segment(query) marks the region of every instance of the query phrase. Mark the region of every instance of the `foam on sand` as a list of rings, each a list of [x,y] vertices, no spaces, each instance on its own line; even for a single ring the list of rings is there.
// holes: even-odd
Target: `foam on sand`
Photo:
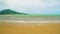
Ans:
[[[60,21],[0,21],[1,24],[3,22],[8,23],[60,23]]]

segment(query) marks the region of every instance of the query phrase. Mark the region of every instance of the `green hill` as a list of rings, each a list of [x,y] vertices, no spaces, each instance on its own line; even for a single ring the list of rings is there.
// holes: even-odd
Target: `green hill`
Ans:
[[[0,14],[26,14],[24,13],[20,13],[13,10],[7,9],[0,11]]]

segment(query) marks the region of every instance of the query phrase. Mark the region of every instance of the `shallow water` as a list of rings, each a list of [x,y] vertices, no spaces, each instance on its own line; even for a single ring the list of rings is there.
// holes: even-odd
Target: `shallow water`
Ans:
[[[11,22],[11,20],[22,21],[46,21],[51,20],[60,21],[60,16],[21,16],[17,15],[19,16],[15,15],[10,16],[12,15],[0,15],[0,21],[10,20]]]

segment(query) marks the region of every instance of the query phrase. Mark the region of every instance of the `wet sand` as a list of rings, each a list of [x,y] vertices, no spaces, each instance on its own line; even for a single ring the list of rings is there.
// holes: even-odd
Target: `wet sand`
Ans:
[[[44,23],[40,24],[23,24],[19,23],[21,24],[17,23],[0,23],[0,34],[60,34],[60,23],[52,23],[46,24],[48,23],[42,24]]]

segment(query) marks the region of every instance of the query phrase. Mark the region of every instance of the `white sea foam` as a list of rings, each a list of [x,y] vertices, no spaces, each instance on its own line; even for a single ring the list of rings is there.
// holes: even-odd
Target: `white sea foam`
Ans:
[[[4,22],[7,23],[5,22],[10,23],[60,23],[60,21],[0,21],[0,22]]]

